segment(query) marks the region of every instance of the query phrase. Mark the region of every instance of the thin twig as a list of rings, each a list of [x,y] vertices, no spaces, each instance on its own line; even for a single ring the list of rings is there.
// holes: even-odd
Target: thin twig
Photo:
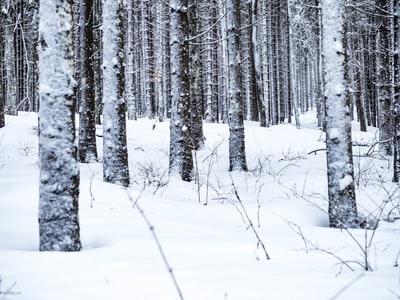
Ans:
[[[2,280],[0,276],[0,299],[6,299],[6,297],[1,297],[3,294],[4,296],[11,295],[19,295],[22,293],[18,292],[13,292],[12,289],[16,286],[17,282],[12,283],[8,289],[3,292],[1,289],[1,286]]]
[[[173,282],[177,292],[179,296],[179,299],[184,300],[184,298],[179,285],[173,272],[173,269],[168,261],[168,260],[162,246],[156,233],[154,227],[148,218],[144,211],[140,206],[138,202],[138,199],[134,200],[128,191],[129,190],[126,190],[129,200],[133,203],[134,203],[134,207],[138,210],[143,219],[147,225],[149,229],[156,244],[163,261]]]
[[[258,245],[259,243],[263,249],[264,252],[267,260],[270,260],[270,257],[266,249],[266,248],[253,224],[253,223],[248,214],[240,197],[237,190],[235,185],[231,174],[229,174],[231,179],[232,184],[235,196],[239,203],[245,216],[249,223],[250,228],[251,228],[255,235],[258,241]]]
[[[305,250],[307,254],[310,250],[317,251],[333,256],[336,259],[340,261],[342,265],[346,266],[349,270],[354,271],[354,270],[349,264],[350,262],[344,260],[333,252],[325,249],[320,248],[304,236],[300,226],[286,219],[279,215],[278,215],[289,227],[289,228],[301,237],[305,245]],[[312,246],[311,250],[308,245]],[[359,262],[354,262],[359,264],[361,265]]]
[[[338,298],[341,294],[354,284],[364,276],[365,276],[365,273],[362,273],[357,276],[357,277],[352,280],[338,291],[333,297],[329,298],[329,300],[333,300]]]

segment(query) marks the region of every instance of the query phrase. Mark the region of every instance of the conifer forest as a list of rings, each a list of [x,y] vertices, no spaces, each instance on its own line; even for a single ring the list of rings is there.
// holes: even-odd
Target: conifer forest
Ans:
[[[211,201],[231,205],[257,243],[257,260],[274,260],[274,235],[264,234],[260,212],[270,204],[260,201],[268,192],[285,194],[284,199],[295,198],[311,207],[326,217],[325,227],[345,233],[362,257],[357,263],[343,253],[334,251],[309,239],[298,223],[272,212],[269,221],[275,218],[293,233],[303,251],[323,253],[341,264],[339,273],[360,269],[366,272],[376,269],[371,252],[382,223],[393,224],[392,233],[398,235],[382,239],[397,265],[400,252],[398,239],[400,213],[400,0],[394,0],[13,0],[0,0],[0,181],[8,177],[6,129],[28,115],[35,119],[34,143],[19,139],[17,147],[27,156],[36,148],[37,175],[35,195],[38,248],[41,252],[85,252],[85,221],[81,214],[82,200],[89,197],[93,208],[96,180],[128,199],[148,226],[178,298],[184,300],[185,288],[190,291],[190,281],[179,269],[174,273],[167,254],[168,242],[163,243],[147,214],[152,214],[144,199],[192,193],[195,201],[209,207]],[[338,299],[357,284],[346,277],[339,292],[332,297],[279,296],[269,297],[238,293],[238,298],[225,292],[225,299]],[[151,141],[155,147],[166,138],[165,159],[156,167],[156,155],[137,161],[139,155],[149,155],[145,144],[140,144],[143,128],[141,124],[148,124],[147,142],[153,133],[159,135]],[[19,299],[17,288],[1,285],[3,273],[0,259],[0,299]],[[320,169],[314,173],[308,170],[307,160],[317,158]],[[307,193],[311,181],[313,177],[325,189]],[[395,300],[400,298],[399,284],[386,290]],[[317,143],[302,142],[298,137],[309,133]],[[264,154],[275,146],[282,148],[278,156]],[[295,176],[297,168],[304,171],[294,183],[284,176]],[[308,150],[301,154],[290,152],[306,145]],[[280,144],[286,137],[289,145],[285,151]],[[205,295],[202,299],[223,299],[222,293],[219,298]],[[226,128],[226,139],[217,134]],[[269,135],[279,131],[274,140]],[[360,274],[355,280],[364,280]]]

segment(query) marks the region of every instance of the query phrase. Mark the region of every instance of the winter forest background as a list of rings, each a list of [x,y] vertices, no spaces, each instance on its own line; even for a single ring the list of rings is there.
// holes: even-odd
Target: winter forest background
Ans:
[[[173,0],[167,1],[147,0],[0,0],[0,241],[0,299],[78,299],[112,297],[116,299],[389,299],[400,299],[399,244],[400,116],[400,2],[396,0],[294,0],[278,1],[256,0]],[[97,268],[104,273],[102,283],[95,281]],[[60,278],[53,277],[54,265],[59,266]]]

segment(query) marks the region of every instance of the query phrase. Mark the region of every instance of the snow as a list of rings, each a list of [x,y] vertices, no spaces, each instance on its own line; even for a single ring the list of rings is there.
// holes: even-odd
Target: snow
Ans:
[[[340,180],[339,183],[339,189],[340,191],[344,191],[353,181],[353,178],[350,176],[348,175],[344,175],[346,176]]]
[[[400,278],[399,267],[394,267],[400,248],[399,192],[397,185],[391,183],[390,159],[357,156],[355,163],[356,168],[357,198],[360,214],[375,216],[380,214],[379,206],[386,205],[381,216],[391,221],[381,221],[369,248],[369,263],[374,271],[366,272],[358,263],[363,264],[363,253],[353,239],[364,245],[365,231],[361,229],[347,231],[328,228],[326,193],[326,160],[324,151],[308,154],[313,150],[326,148],[322,137],[313,119],[314,113],[302,117],[302,130],[297,130],[294,125],[285,124],[269,128],[259,128],[256,123],[246,122],[246,150],[249,172],[231,172],[232,178],[242,202],[271,258],[267,261],[234,194],[228,170],[229,165],[228,144],[229,130],[226,124],[204,124],[205,148],[196,152],[199,167],[200,187],[200,204],[195,181],[188,183],[168,176],[169,122],[160,123],[153,129],[154,120],[128,121],[128,142],[132,184],[128,190],[102,181],[101,163],[81,164],[80,217],[82,251],[72,253],[38,252],[38,151],[36,143],[24,156],[20,150],[22,141],[36,140],[37,118],[35,114],[20,113],[18,117],[6,116],[6,127],[0,129],[0,291],[4,292],[15,283],[11,291],[16,294],[0,295],[0,299],[46,300],[127,299],[180,299],[147,224],[129,199],[128,195],[140,205],[152,225],[183,294],[184,299],[207,300],[305,299],[309,300],[332,299],[395,299],[400,293]],[[372,129],[367,133],[357,132],[353,137],[360,141],[374,141],[375,134]],[[359,147],[355,153],[362,154],[368,152],[369,147]],[[328,252],[332,253],[348,264],[353,271]],[[99,137],[98,144],[101,153],[102,142]],[[367,239],[373,235],[369,230]]]
[[[330,130],[330,134],[329,134],[331,139],[338,139],[340,136],[342,132],[342,129],[336,128],[331,128]]]

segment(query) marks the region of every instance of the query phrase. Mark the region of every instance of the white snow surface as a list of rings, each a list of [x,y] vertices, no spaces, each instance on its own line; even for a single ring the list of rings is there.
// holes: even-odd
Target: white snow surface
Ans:
[[[364,245],[365,229],[347,231],[328,228],[326,192],[326,160],[324,151],[308,154],[313,150],[324,148],[323,136],[310,115],[302,116],[303,129],[297,130],[294,125],[286,124],[268,128],[259,128],[256,123],[246,122],[246,148],[249,173],[235,172],[231,174],[241,200],[271,259],[267,261],[233,192],[228,169],[228,125],[204,124],[206,143],[204,148],[196,153],[199,168],[200,195],[195,181],[188,183],[168,176],[169,122],[158,123],[153,131],[153,120],[128,121],[128,143],[132,185],[127,191],[120,187],[102,182],[101,163],[81,165],[80,216],[82,251],[72,253],[38,252],[38,226],[37,222],[39,178],[37,144],[37,118],[35,114],[20,113],[18,117],[6,116],[6,126],[0,130],[0,299],[42,300],[141,299],[174,300],[179,298],[150,230],[137,210],[128,199],[127,192],[138,202],[153,226],[185,299],[189,300],[322,299],[397,299],[400,294],[400,268],[394,266],[400,249],[400,224],[398,208],[392,210],[399,202],[398,187],[391,182],[390,160],[355,157],[358,207],[360,214],[372,217],[381,213],[379,207],[391,196],[382,215],[391,221],[380,221],[369,250],[369,263],[374,271],[366,272],[361,266],[364,257],[358,244]],[[376,134],[372,131],[368,133],[355,132],[352,138],[361,143],[373,143]],[[364,154],[370,147],[359,147],[354,152]],[[98,146],[101,154],[102,141],[99,137]],[[11,287],[9,295],[3,294]],[[157,181],[163,183],[157,188]],[[373,231],[368,231],[369,239]]]

